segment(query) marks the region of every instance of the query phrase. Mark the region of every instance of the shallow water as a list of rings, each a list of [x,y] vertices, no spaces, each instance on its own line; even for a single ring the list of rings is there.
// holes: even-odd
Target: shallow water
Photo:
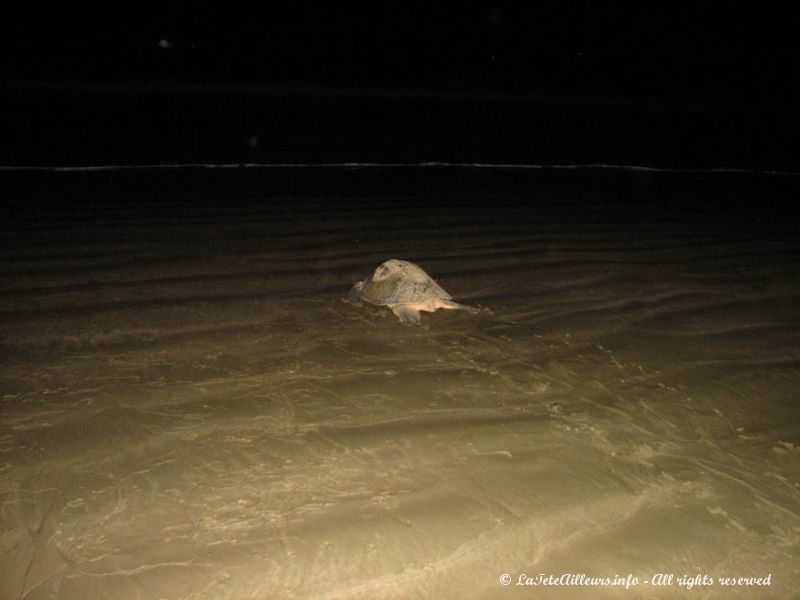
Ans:
[[[277,180],[249,175],[178,170],[156,175],[34,174],[13,180],[18,199],[32,202],[2,229],[2,389],[0,586],[13,598],[678,598],[784,598],[800,588],[800,264],[796,230],[747,194],[739,174],[705,176],[569,173],[557,177],[448,170],[434,175],[389,172],[299,173]],[[482,308],[477,316],[458,311],[424,313],[420,327],[403,327],[387,309],[345,303],[350,285],[391,257],[414,260],[457,299]],[[637,586],[518,586],[520,574],[639,577]],[[679,585],[678,577],[765,577],[771,574],[770,586]],[[766,196],[798,184],[766,178]],[[675,575],[671,586],[650,583],[658,573]]]

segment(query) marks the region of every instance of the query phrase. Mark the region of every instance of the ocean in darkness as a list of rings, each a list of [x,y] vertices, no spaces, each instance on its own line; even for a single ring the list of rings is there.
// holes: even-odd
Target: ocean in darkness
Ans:
[[[0,528],[0,586],[13,598],[479,598],[787,598],[800,588],[800,234],[791,210],[800,187],[797,175],[744,171],[682,171],[565,163],[558,167],[304,165],[113,167],[97,170],[5,169],[0,176],[10,207],[0,229]],[[412,259],[456,299],[481,311],[424,313],[419,327],[402,326],[388,309],[347,303],[349,288],[388,258]],[[518,586],[520,576],[638,577],[638,586]],[[770,586],[721,585],[717,577],[768,577]],[[715,582],[690,589],[677,578],[709,575]],[[674,574],[671,585],[654,585],[656,574]]]

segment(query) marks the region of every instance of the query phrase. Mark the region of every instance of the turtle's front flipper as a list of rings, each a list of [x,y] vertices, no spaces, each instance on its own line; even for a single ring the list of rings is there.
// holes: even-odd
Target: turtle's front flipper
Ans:
[[[451,300],[439,300],[439,307],[447,309],[463,310],[473,314],[477,314],[480,310],[471,306],[458,303]]]
[[[420,312],[407,306],[395,306],[390,308],[398,318],[403,325],[416,325],[420,323]]]

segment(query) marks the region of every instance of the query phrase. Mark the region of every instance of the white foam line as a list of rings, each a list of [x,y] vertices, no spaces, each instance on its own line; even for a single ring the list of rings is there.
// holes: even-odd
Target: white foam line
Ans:
[[[62,166],[34,166],[0,165],[0,171],[80,172],[127,170],[214,169],[291,169],[314,168],[339,169],[410,168],[463,168],[513,170],[567,170],[598,169],[677,173],[733,173],[790,176],[799,176],[799,171],[763,170],[725,167],[711,168],[677,168],[601,163],[573,164],[530,164],[508,163],[473,163],[430,161],[411,163],[344,162],[310,163],[183,163],[124,165]]]

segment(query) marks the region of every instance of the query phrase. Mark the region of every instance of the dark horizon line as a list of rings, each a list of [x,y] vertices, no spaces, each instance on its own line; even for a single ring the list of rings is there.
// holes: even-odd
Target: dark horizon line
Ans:
[[[26,165],[0,165],[0,171],[73,172],[89,172],[125,170],[236,169],[300,169],[304,168],[337,169],[379,169],[383,168],[396,169],[461,168],[472,169],[523,170],[624,170],[661,173],[732,174],[750,174],[793,177],[800,176],[800,171],[794,171],[730,167],[684,168],[643,165],[596,163],[557,164],[498,163],[429,161],[419,162],[356,162],[263,163],[251,162],[227,163],[173,163],[151,164],[89,165],[52,165],[48,166]]]

